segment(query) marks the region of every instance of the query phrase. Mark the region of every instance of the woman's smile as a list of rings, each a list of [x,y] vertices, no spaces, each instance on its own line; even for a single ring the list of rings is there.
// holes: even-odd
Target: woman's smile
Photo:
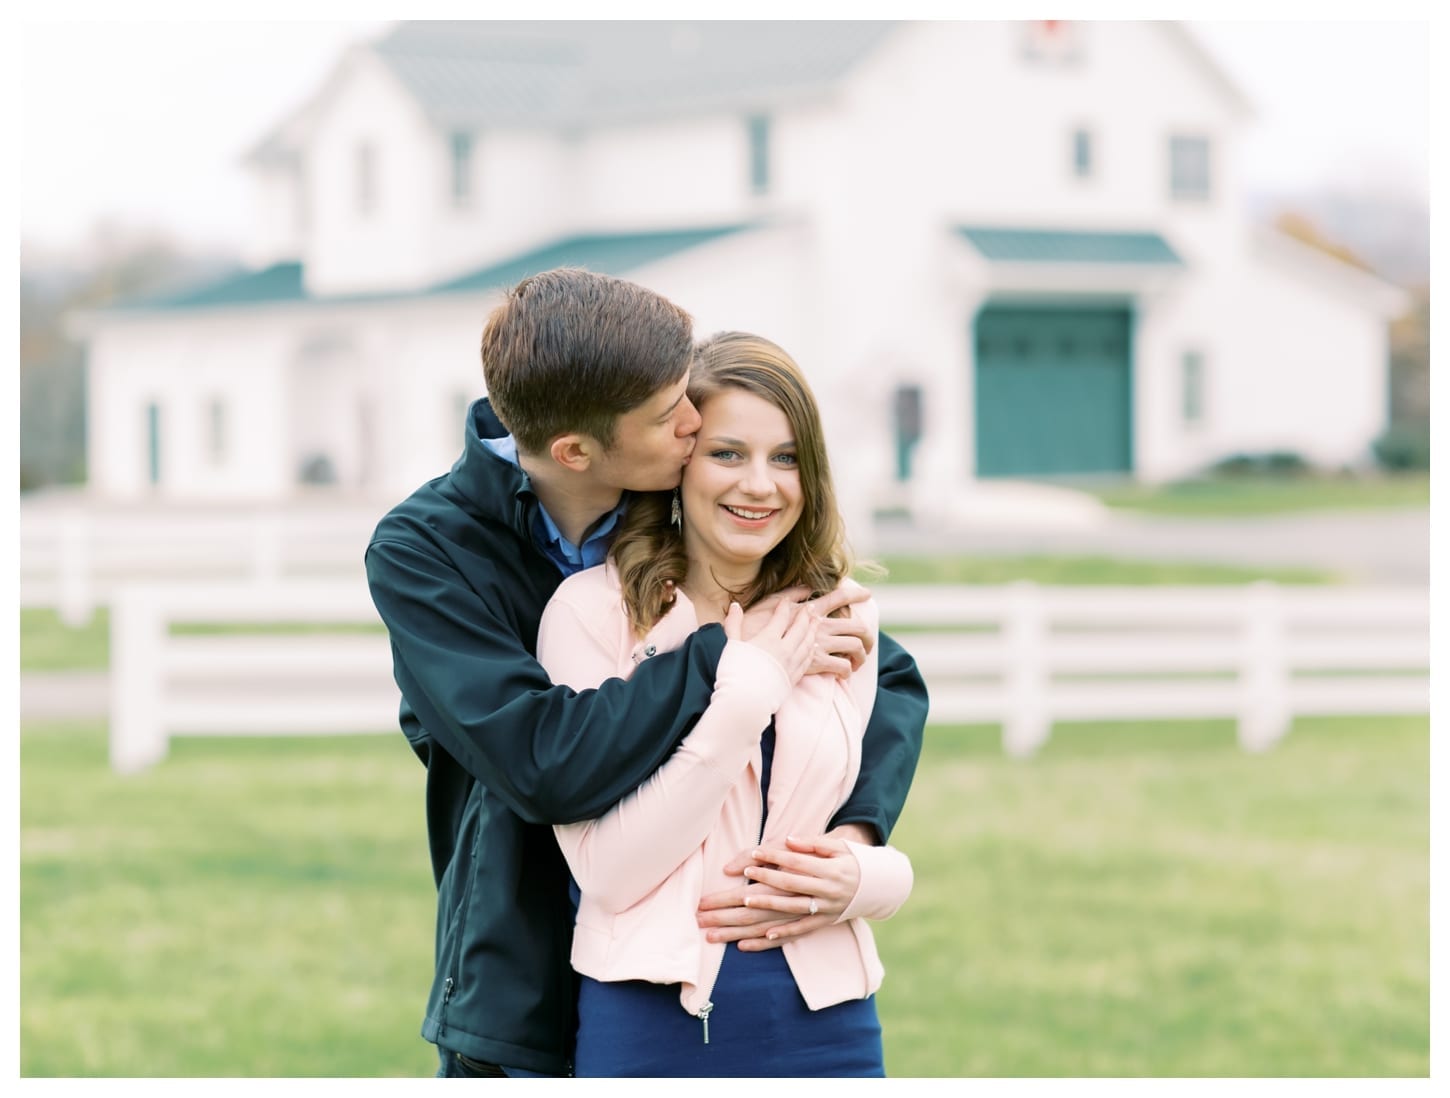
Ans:
[[[752,528],[760,528],[768,524],[769,520],[777,513],[777,509],[769,509],[765,510],[722,504],[722,508],[742,525]]]

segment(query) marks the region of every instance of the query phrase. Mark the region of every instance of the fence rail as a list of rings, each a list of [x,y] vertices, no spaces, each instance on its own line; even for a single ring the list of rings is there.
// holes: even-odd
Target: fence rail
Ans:
[[[139,514],[72,509],[49,510],[21,507],[19,551],[21,605],[56,608],[64,622],[77,627],[88,622],[96,606],[109,603],[117,591],[129,584],[182,579],[195,582],[247,581],[266,584],[292,579],[361,576],[363,550],[382,510],[366,508],[304,510],[265,508],[182,514]]]
[[[998,587],[880,587],[882,622],[913,653],[929,686],[931,723],[1001,722],[1005,750],[1023,756],[1041,747],[1058,721],[1226,718],[1237,721],[1241,746],[1255,752],[1274,745],[1296,715],[1425,713],[1429,707],[1428,593],[1401,589],[1287,589],[1264,583],[1238,588],[1050,588],[1024,583]],[[386,635],[357,628],[381,625],[361,579],[354,581],[133,585],[118,589],[112,600],[111,762],[119,772],[137,771],[164,757],[172,734],[334,734],[396,731],[398,702]],[[230,632],[194,632],[202,623],[226,623]]]
[[[392,678],[389,645],[363,580],[233,584],[133,584],[118,588],[111,600],[111,685],[110,760],[117,772],[134,772],[163,759],[173,734],[273,735],[280,734],[341,734],[396,731],[399,695]],[[173,631],[173,627],[204,625],[248,628],[247,632],[197,633]],[[356,632],[359,625],[378,626],[377,632]]]
[[[1015,755],[1030,754],[1046,742],[1054,722],[1123,719],[1227,718],[1237,720],[1240,744],[1248,751],[1266,750],[1281,738],[1297,715],[1404,713],[1429,711],[1429,604],[1427,592],[1401,589],[1282,588],[1266,582],[1233,588],[1045,588],[1023,582],[996,588],[882,588],[877,593],[884,623],[897,630],[929,682],[932,722],[1002,722],[1004,749]]]

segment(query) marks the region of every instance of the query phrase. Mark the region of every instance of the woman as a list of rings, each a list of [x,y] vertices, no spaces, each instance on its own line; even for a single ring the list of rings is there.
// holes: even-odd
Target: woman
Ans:
[[[809,661],[809,609],[779,603],[767,645],[740,643],[741,612],[770,593],[801,584],[820,594],[845,581],[850,567],[814,397],[792,359],[767,339],[725,332],[698,347],[688,394],[704,419],[680,490],[635,501],[605,565],[566,579],[546,611],[539,632],[538,656],[555,680],[582,690],[619,675],[708,622],[723,622],[728,638],[710,707],[674,755],[646,784],[600,819],[555,828],[579,891],[572,962],[583,977],[575,1067],[577,1075],[766,1076],[884,1075],[874,999],[883,971],[865,919],[889,917],[911,889],[910,863],[899,851],[831,840],[809,847],[787,837],[821,834],[856,782],[861,738],[876,690],[874,657],[846,679],[802,674]],[[778,866],[746,868],[747,878],[795,887],[795,894],[761,884],[746,903],[796,915],[837,914],[836,923],[768,950],[748,953],[708,939],[695,920],[701,896],[737,885],[724,871],[731,858],[756,844]],[[870,600],[854,608],[876,629],[876,608]],[[815,873],[781,875],[813,858]]]

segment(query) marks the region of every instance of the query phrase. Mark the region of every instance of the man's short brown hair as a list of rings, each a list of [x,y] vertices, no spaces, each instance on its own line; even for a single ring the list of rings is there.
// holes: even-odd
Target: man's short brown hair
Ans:
[[[591,436],[607,448],[614,446],[616,419],[686,375],[692,355],[692,322],[688,313],[658,294],[627,281],[574,268],[558,268],[523,279],[488,317],[482,334],[481,357],[485,381],[493,409],[523,452],[541,453],[561,434],[577,432]]]

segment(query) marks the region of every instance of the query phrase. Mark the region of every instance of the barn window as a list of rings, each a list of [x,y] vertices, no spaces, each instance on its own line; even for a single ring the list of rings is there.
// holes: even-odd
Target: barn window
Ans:
[[[145,410],[147,447],[148,482],[154,486],[161,483],[161,408],[159,403],[153,401],[148,403]]]
[[[1194,427],[1203,423],[1205,415],[1205,378],[1204,357],[1202,353],[1196,350],[1190,350],[1183,353],[1181,368],[1182,419],[1185,426]]]
[[[473,184],[473,135],[467,132],[455,131],[450,135],[451,194],[453,206],[460,209],[466,209],[471,205]]]
[[[1094,158],[1093,137],[1092,132],[1084,128],[1078,128],[1072,134],[1072,161],[1073,173],[1076,177],[1085,179],[1092,177],[1094,170]]]
[[[1170,193],[1174,199],[1205,200],[1211,196],[1210,142],[1204,137],[1175,135],[1170,138]]]
[[[771,121],[768,115],[755,115],[747,118],[750,170],[750,182],[751,194],[760,195],[768,193],[771,185],[771,160],[770,156],[771,134]]]

